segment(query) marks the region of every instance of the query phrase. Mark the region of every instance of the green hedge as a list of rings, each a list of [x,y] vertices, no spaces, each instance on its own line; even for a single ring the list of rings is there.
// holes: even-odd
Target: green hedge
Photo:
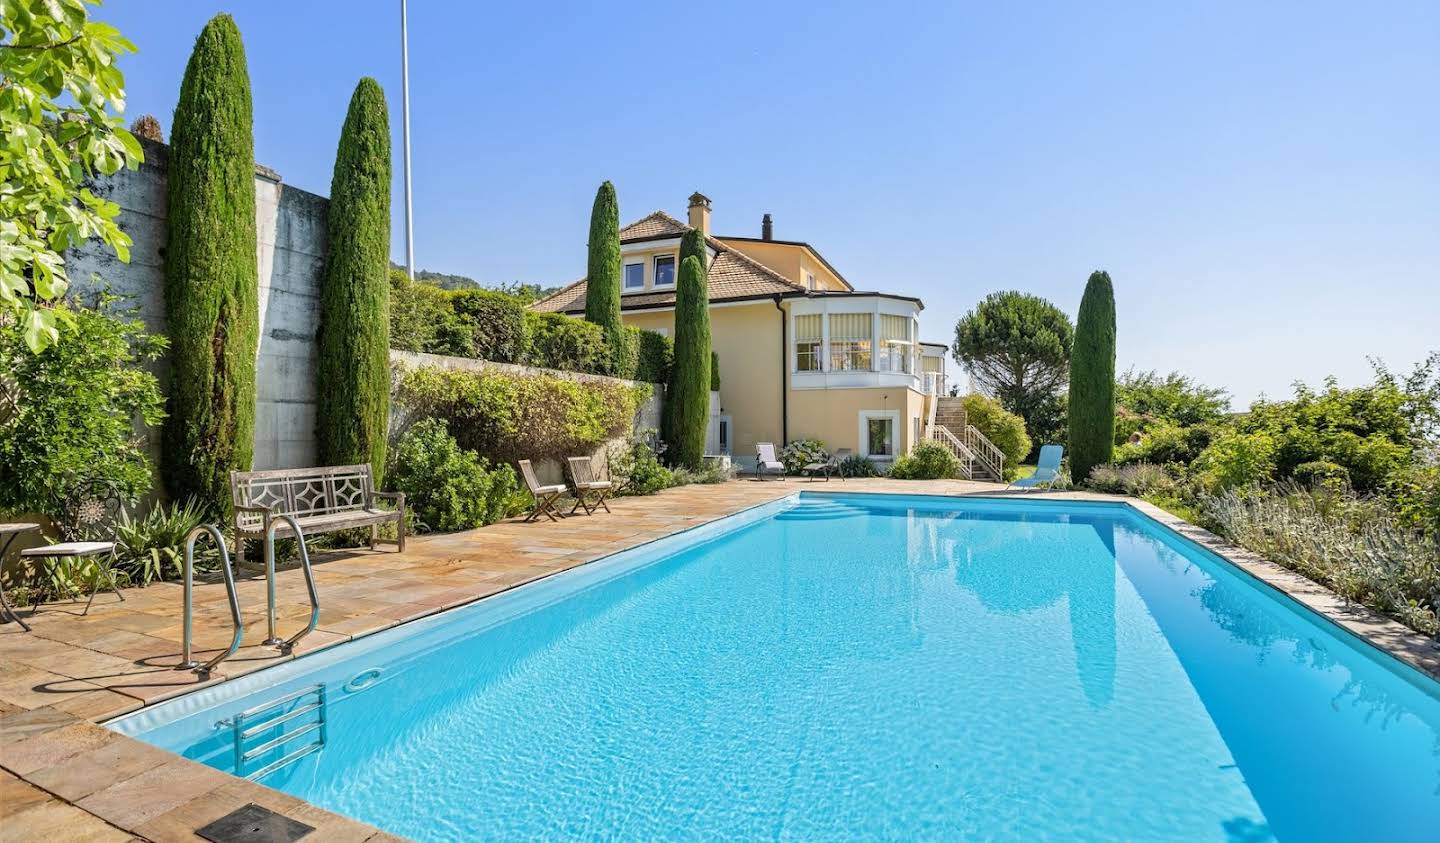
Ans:
[[[405,493],[407,503],[422,523],[430,529],[444,531],[461,530],[491,524],[507,516],[517,485],[515,471],[509,465],[499,465],[492,469],[487,461],[471,451],[462,449],[448,431],[444,420],[423,419],[411,427],[397,445],[392,473],[394,489]]]
[[[668,382],[673,364],[674,349],[672,340],[667,336],[653,331],[632,329],[638,351],[635,371],[631,379],[647,383],[660,384]]]
[[[464,333],[469,333],[469,343],[465,354],[461,355],[498,362],[513,363],[523,362],[527,350],[526,319],[527,310],[523,302],[515,296],[492,290],[463,290],[450,293],[450,302]]]
[[[165,427],[164,474],[169,495],[176,500],[192,496],[218,515],[230,512],[229,471],[250,469],[253,457],[255,417],[255,364],[259,333],[256,213],[251,94],[243,42],[232,17],[221,14],[211,19],[198,37],[188,62],[174,115],[168,165],[165,263],[168,334],[171,338],[169,416]]]
[[[428,417],[443,419],[461,447],[475,451],[489,459],[508,463],[518,459],[557,459],[590,453],[604,441],[624,435],[629,430],[639,403],[649,396],[649,388],[604,381],[581,382],[550,375],[518,375],[433,368],[399,367],[396,401],[410,421]]]
[[[973,425],[1003,453],[1006,479],[1013,478],[1017,469],[1032,449],[1032,442],[1026,432],[1023,418],[1005,410],[998,401],[979,393],[970,393],[962,401],[969,424]]]
[[[318,367],[317,446],[321,465],[342,465],[369,462],[378,486],[383,478],[389,417],[389,259],[391,170],[388,114],[383,90],[374,79],[362,78],[352,97],[339,142],[332,181],[327,227],[328,239],[327,259],[321,281]]]
[[[600,325],[556,313],[531,313],[526,314],[526,324],[528,328],[529,349],[525,359],[529,365],[560,370],[609,375],[613,369],[603,330]]]

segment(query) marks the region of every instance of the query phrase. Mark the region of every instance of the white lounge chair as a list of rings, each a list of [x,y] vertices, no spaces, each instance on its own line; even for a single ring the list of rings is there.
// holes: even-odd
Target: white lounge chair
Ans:
[[[555,507],[555,502],[566,490],[565,484],[540,484],[529,460],[519,460],[518,462],[525,485],[535,500],[535,505],[525,520],[525,524],[537,520],[542,514],[556,522],[565,516]]]
[[[1042,446],[1037,463],[1037,467],[1034,473],[1028,477],[1012,481],[1009,487],[1030,488],[1037,488],[1041,486],[1050,489],[1059,478],[1060,468],[1064,452],[1063,446],[1053,444]]]
[[[568,458],[573,487],[576,494],[576,503],[569,514],[573,515],[582,506],[588,515],[593,513],[597,508],[604,508],[606,512],[611,513],[605,501],[612,489],[612,482],[607,480],[603,481],[595,479],[590,456]]]
[[[758,442],[757,447],[756,465],[755,472],[757,478],[762,480],[767,472],[783,475],[785,471],[784,464],[777,459],[774,443],[769,442]]]

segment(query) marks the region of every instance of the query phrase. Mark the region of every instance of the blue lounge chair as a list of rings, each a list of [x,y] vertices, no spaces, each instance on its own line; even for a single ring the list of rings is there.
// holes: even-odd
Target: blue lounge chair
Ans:
[[[1048,489],[1053,487],[1054,483],[1058,480],[1064,449],[1062,445],[1043,445],[1040,451],[1036,470],[1032,475],[1012,482],[1010,487],[1034,488],[1043,486]]]

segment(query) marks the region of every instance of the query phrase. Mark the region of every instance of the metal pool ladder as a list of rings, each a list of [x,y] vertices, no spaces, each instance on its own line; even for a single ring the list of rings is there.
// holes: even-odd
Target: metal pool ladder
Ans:
[[[235,775],[251,780],[257,780],[324,748],[327,736],[326,715],[326,691],[324,683],[317,683],[246,710],[234,716],[231,722],[234,737]],[[266,755],[283,747],[285,751],[278,760],[256,767]],[[295,742],[302,739],[303,743],[296,747]],[[293,704],[287,711],[283,707]]]
[[[181,662],[176,666],[177,670],[192,670],[203,679],[208,677],[213,668],[237,651],[243,639],[243,627],[235,582],[223,534],[216,526],[206,524],[197,526],[190,531],[186,538],[183,561],[184,591],[183,645]],[[208,533],[212,537],[219,550],[233,628],[232,642],[227,649],[202,666],[192,658],[193,640],[193,569],[195,545],[198,538]]]

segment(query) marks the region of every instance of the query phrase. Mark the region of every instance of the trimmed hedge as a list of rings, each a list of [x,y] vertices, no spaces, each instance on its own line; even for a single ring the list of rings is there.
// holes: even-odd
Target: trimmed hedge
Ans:
[[[383,479],[389,411],[389,258],[391,165],[388,114],[383,90],[373,78],[361,78],[354,92],[340,138],[330,193],[327,258],[321,283],[316,434],[320,464],[341,465],[369,462],[378,488]]]
[[[718,353],[712,350],[711,355],[710,384],[711,391],[719,391],[721,384],[719,368]]]
[[[1087,478],[1094,467],[1110,462],[1114,445],[1116,332],[1114,294],[1111,279],[1105,271],[1095,271],[1088,279],[1079,310],[1070,367],[1068,414],[1069,436],[1069,454],[1072,478]]]
[[[611,374],[612,366],[603,331],[599,325],[557,313],[531,313],[526,314],[529,344],[526,362],[530,365],[547,368],[596,374]]]
[[[674,353],[673,343],[668,336],[652,331],[633,328],[629,328],[631,341],[637,350],[635,367],[630,379],[646,383],[661,384],[667,383],[670,377]]]
[[[171,338],[169,415],[165,429],[163,461],[165,483],[172,500],[193,497],[222,518],[230,512],[229,472],[252,467],[255,419],[255,364],[259,332],[256,212],[251,95],[243,43],[233,18],[222,14],[211,19],[200,34],[188,62],[174,115],[168,166],[165,268],[168,333]]]
[[[639,403],[650,395],[648,386],[631,387],[611,381],[582,382],[549,375],[530,376],[445,369],[399,367],[396,401],[409,421],[430,417],[444,420],[460,446],[495,461],[508,463],[520,459],[557,459],[589,453],[606,441],[623,435],[629,430]],[[394,433],[403,434],[409,423],[402,422]]]
[[[450,293],[450,302],[464,333],[468,333],[468,353],[463,355],[497,362],[514,363],[523,362],[527,349],[526,326],[527,309],[522,301],[515,296],[492,290],[461,290]]]

